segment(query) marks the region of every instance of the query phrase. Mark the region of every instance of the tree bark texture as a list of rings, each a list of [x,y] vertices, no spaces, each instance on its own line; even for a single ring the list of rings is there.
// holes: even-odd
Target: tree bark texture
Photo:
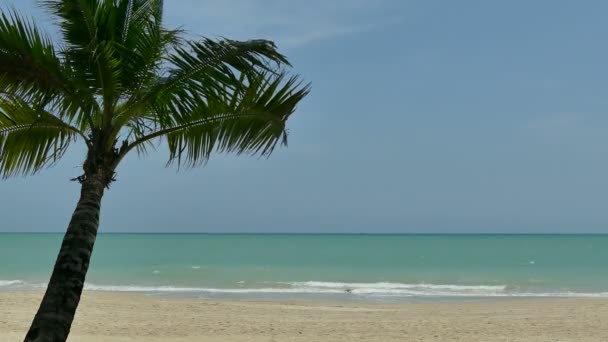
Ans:
[[[106,183],[104,174],[98,173],[86,177],[81,183],[81,195],[66,232],[45,294],[24,341],[29,342],[62,342],[66,341],[80,300],[99,224],[100,206]]]

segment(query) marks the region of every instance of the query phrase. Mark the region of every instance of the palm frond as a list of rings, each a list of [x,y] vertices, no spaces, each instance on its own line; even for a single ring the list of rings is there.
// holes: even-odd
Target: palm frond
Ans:
[[[67,48],[63,51],[66,61],[80,80],[85,80],[83,87],[94,89],[95,94],[103,99],[102,117],[93,120],[100,125],[109,124],[114,115],[114,108],[122,99],[127,97],[138,89],[146,86],[159,73],[162,63],[162,55],[167,52],[169,46],[178,42],[179,30],[166,30],[162,26],[163,0],[46,0],[43,4],[57,18]]]
[[[92,112],[98,105],[93,95],[87,87],[81,87],[74,77],[72,70],[64,65],[62,60],[56,53],[53,45],[49,38],[45,35],[32,23],[13,12],[0,13],[0,92],[25,99],[30,100],[43,98],[49,106],[53,106],[63,119],[71,122],[75,119],[75,124],[83,127],[82,114]]]
[[[286,57],[279,53],[272,42],[264,40],[237,41],[225,39],[216,41],[211,39],[204,39],[197,42],[190,42],[184,47],[178,47],[164,59],[170,65],[165,76],[156,77],[156,81],[148,87],[142,88],[138,93],[133,95],[116,115],[114,125],[121,126],[127,122],[133,117],[144,114],[148,111],[161,99],[168,102],[178,99],[183,99],[184,91],[200,97],[211,96],[219,92],[234,90],[238,86],[240,73],[253,75],[262,72],[276,72],[281,65],[289,65]]]
[[[230,92],[222,91],[206,98],[201,98],[184,93],[184,97],[179,106],[157,107],[155,115],[147,119],[160,128],[136,139],[124,152],[126,154],[129,150],[158,137],[164,137],[167,141],[170,153],[169,163],[175,163],[179,165],[194,166],[207,161],[213,151],[241,154],[268,155],[273,151],[277,143],[287,144],[286,121],[298,104],[310,91],[309,85],[302,85],[297,76],[287,77],[286,73],[265,72],[248,77],[241,77],[241,86]]]
[[[72,50],[85,50],[89,49],[90,45],[97,37],[97,28],[95,18],[101,1],[95,0],[45,0],[40,3],[54,16],[60,28],[63,40]]]
[[[168,52],[171,48],[179,45],[181,30],[166,30],[162,25],[163,0],[122,0],[127,1],[124,28],[122,32],[123,39],[118,50],[120,55],[122,74],[121,82],[127,93],[126,95],[134,93],[134,90],[144,87],[160,73],[162,65],[162,56]],[[131,14],[128,14],[130,8]]]
[[[222,87],[230,84],[230,77],[234,74],[233,70],[243,73],[250,73],[260,69],[268,71],[273,69],[272,62],[276,66],[281,64],[289,65],[287,58],[278,52],[273,42],[265,40],[252,40],[243,42],[226,39],[216,41],[208,38],[198,42],[190,42],[187,48],[180,48],[166,59],[175,67],[168,71],[170,75],[163,87],[167,89],[180,85],[187,84],[195,88],[202,84],[212,81],[217,82]]]
[[[56,55],[54,47],[50,39],[46,36],[32,23],[22,18],[15,12],[0,13],[0,75],[2,82],[0,90],[4,92],[17,93],[22,96],[30,95],[34,93],[41,93],[50,97],[63,92],[70,92],[65,77],[65,71],[60,60]]]
[[[112,10],[116,12],[117,23],[114,27],[115,32],[113,38],[115,42],[117,56],[121,63],[121,84],[125,90],[140,87],[145,84],[145,80],[156,74],[160,67],[161,55],[165,50],[167,42],[163,38],[165,32],[162,25],[163,0],[118,0]]]
[[[96,16],[100,6],[100,1],[96,0],[45,0],[40,3],[53,17],[55,22],[58,24],[63,44],[63,48],[61,54],[77,79],[81,82],[80,87],[94,90],[98,89],[96,82],[95,71],[91,69],[92,63],[94,59],[93,54],[97,45],[99,28],[97,27]]]
[[[63,156],[70,142],[74,141],[79,136],[85,138],[82,132],[41,108],[33,106],[24,100],[16,97],[9,98],[5,97],[0,100],[0,173],[5,177],[21,174],[28,174],[35,173],[45,167],[54,164]]]
[[[83,137],[89,148],[88,156],[113,169],[129,150],[136,149],[140,154],[149,151],[156,137],[166,139],[170,152],[170,163],[190,166],[205,162],[213,151],[269,155],[278,143],[287,143],[286,121],[297,105],[309,93],[309,86],[301,83],[297,77],[288,75],[283,68],[290,64],[271,41],[264,40],[236,41],[228,39],[204,39],[187,42],[181,38],[181,30],[167,30],[162,23],[163,0],[41,0],[59,25],[62,40],[59,51],[36,26],[13,12],[0,14],[0,172],[5,176],[32,173],[58,160],[75,137]]]
[[[103,108],[93,113],[97,116],[103,113],[103,117],[95,117],[91,119],[92,124],[102,125],[104,118],[110,117],[121,90],[120,77],[120,59],[117,54],[120,35],[116,37],[120,11],[117,7],[115,1],[83,0],[44,0],[43,5],[55,18],[58,23],[65,47],[61,53],[67,66],[73,71],[75,78],[79,80],[81,89],[90,89],[95,96],[102,99]]]

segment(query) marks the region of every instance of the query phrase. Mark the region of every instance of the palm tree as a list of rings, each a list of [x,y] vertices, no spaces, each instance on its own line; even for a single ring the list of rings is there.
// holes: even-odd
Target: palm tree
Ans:
[[[272,42],[264,40],[238,41],[226,39],[185,39],[182,31],[165,29],[162,22],[163,0],[48,0],[41,3],[59,24],[61,41],[57,46],[31,21],[10,10],[0,14],[0,172],[4,177],[33,174],[59,161],[70,145],[79,140],[86,144],[87,152],[83,165],[83,174],[74,179],[81,183],[81,195],[68,226],[44,297],[24,341],[66,341],[82,291],[99,224],[100,206],[103,193],[115,179],[115,169],[130,151],[143,154],[159,145],[153,142],[163,139],[161,145],[169,148],[169,165],[196,166],[206,162],[213,151],[268,156],[278,144],[286,144],[286,121],[309,91],[309,85],[302,84],[297,75],[288,74],[289,63]]]

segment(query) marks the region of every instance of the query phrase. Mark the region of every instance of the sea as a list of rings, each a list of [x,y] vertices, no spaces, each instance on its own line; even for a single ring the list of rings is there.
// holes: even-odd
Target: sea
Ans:
[[[85,289],[95,291],[137,292],[151,295],[205,298],[358,300],[367,301],[417,301],[445,299],[548,297],[608,297],[608,235],[488,235],[466,234],[459,235],[409,234],[403,235],[373,234],[100,234],[96,243]],[[2,233],[0,237],[0,291],[37,291],[45,288],[61,242],[62,234],[36,234]]]

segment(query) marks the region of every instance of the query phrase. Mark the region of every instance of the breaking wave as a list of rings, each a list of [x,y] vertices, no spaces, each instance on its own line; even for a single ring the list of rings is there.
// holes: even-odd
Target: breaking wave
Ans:
[[[282,282],[266,283],[267,287],[243,287],[243,282],[238,283],[239,288],[223,288],[201,287],[127,285],[99,285],[89,283],[85,284],[85,290],[94,291],[147,293],[160,294],[184,294],[207,295],[220,294],[250,295],[254,297],[258,295],[305,295],[309,296],[320,295],[332,295],[351,296],[355,298],[388,298],[461,297],[598,297],[608,297],[608,292],[580,292],[572,291],[550,292],[525,292],[512,289],[505,285],[466,285],[444,284],[415,284],[384,282],[363,283],[307,281],[303,282]],[[0,290],[38,290],[46,288],[46,283],[29,283],[18,280],[0,280]]]

